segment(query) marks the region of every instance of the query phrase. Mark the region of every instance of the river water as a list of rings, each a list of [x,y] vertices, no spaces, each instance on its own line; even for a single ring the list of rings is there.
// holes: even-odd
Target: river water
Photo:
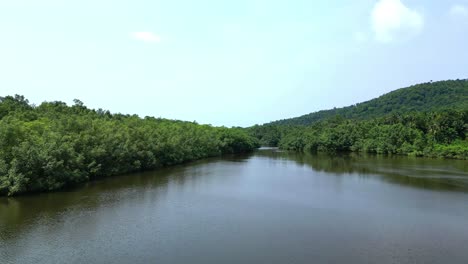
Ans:
[[[262,149],[252,154],[209,159],[156,171],[115,177],[93,182],[71,190],[11,198],[0,198],[0,263],[179,263],[204,264],[217,263],[430,263],[468,263],[468,161],[350,155],[310,155],[281,152],[275,149]]]

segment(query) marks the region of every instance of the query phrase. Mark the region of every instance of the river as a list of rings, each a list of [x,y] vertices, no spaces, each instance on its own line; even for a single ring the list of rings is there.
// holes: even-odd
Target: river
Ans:
[[[204,264],[217,263],[432,263],[468,263],[468,161],[415,158],[350,155],[310,155],[281,152],[275,149],[262,149],[252,154],[214,158],[155,171],[103,179],[70,190],[10,198],[0,198],[0,262],[5,264],[16,263],[179,263]]]

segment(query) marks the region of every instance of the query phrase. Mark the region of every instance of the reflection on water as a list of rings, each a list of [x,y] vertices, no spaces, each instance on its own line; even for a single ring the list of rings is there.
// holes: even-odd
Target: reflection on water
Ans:
[[[23,231],[23,225],[30,223],[34,218],[39,217],[45,219],[53,218],[58,212],[62,213],[71,210],[82,211],[97,210],[101,207],[105,207],[112,203],[122,202],[121,198],[126,196],[132,194],[144,199],[153,199],[149,196],[163,196],[172,188],[185,185],[185,181],[195,178],[202,174],[206,175],[211,172],[204,171],[199,165],[206,164],[217,161],[217,159],[207,159],[202,161],[194,162],[188,165],[189,170],[183,165],[162,169],[155,172],[146,172],[109,178],[89,183],[84,186],[78,188],[56,192],[28,195],[19,197],[7,198],[0,198],[0,223],[1,231],[6,230],[11,232],[0,232],[1,238],[8,238],[9,235],[14,237],[16,231],[20,232]],[[230,157],[226,160],[233,161],[241,161],[242,157]],[[152,192],[157,189],[157,193]]]
[[[468,263],[466,248],[468,244],[468,166],[466,161],[413,158],[395,156],[391,157],[351,154],[330,156],[290,153],[268,148],[252,154],[209,159],[151,172],[121,176],[97,181],[75,189],[51,193],[11,198],[0,198],[0,258],[3,263],[256,263]]]
[[[354,153],[349,153],[336,155],[291,153],[271,149],[270,151],[259,151],[256,155],[276,159],[292,160],[302,165],[308,166],[316,171],[321,171],[338,175],[356,173],[363,177],[373,176],[379,176],[386,181],[398,184],[427,189],[458,191],[468,192],[468,162],[463,160],[455,160],[433,159],[415,157],[397,156],[374,155]]]

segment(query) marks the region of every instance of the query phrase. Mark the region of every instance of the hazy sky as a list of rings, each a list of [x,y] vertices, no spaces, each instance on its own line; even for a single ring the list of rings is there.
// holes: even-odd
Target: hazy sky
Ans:
[[[24,95],[33,103],[57,100],[72,103],[73,98],[79,98],[90,108],[102,108],[117,112],[178,119],[230,126],[246,126],[304,114],[318,110],[349,105],[376,97],[391,90],[426,81],[468,77],[468,0],[302,0],[240,0],[230,1],[208,0],[187,1],[177,0],[0,0],[0,96],[18,94]]]

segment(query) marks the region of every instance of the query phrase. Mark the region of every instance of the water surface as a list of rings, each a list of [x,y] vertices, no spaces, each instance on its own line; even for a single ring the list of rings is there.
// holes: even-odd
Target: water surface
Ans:
[[[0,198],[0,263],[7,263],[248,263],[468,263],[468,161],[349,155],[337,156],[293,154],[267,149],[249,155],[210,159],[152,172],[121,176],[93,182],[76,189],[52,193],[12,198]]]

